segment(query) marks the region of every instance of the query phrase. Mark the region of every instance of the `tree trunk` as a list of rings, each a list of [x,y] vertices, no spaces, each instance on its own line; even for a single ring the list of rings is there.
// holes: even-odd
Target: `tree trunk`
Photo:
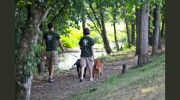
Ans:
[[[126,9],[124,3],[124,1],[122,1],[123,3],[123,12],[125,16],[125,21],[127,34],[128,42],[128,47],[130,48],[131,41],[130,38],[130,33],[128,21],[126,17]]]
[[[83,19],[82,24],[83,32],[84,34],[85,25],[85,21]]]
[[[86,20],[85,19],[85,11],[84,9],[82,16],[82,24],[83,32],[84,34],[84,30],[86,26],[85,25]]]
[[[163,37],[165,32],[165,20],[163,16],[162,20],[162,24],[161,31],[161,37]]]
[[[152,50],[152,54],[153,56],[156,52],[157,53],[158,46],[159,42],[158,44],[159,40],[158,42],[159,38],[159,34],[160,30],[159,32],[160,26],[160,6],[158,5],[156,5],[156,11],[155,9],[156,13],[155,11],[156,14],[155,19],[156,17],[155,24],[155,29],[153,33],[153,43]]]
[[[132,42],[131,40],[132,43],[130,44],[135,45],[135,23],[133,19],[132,24],[132,38],[131,36],[132,40],[131,38]]]
[[[128,47],[130,48],[131,47],[130,44],[131,44],[130,35],[129,26],[128,28],[129,25],[127,21],[128,20],[125,21],[126,25],[127,34],[128,42]]]
[[[97,26],[95,22],[90,16],[90,15],[86,9],[85,9],[87,16],[91,21],[93,24],[98,33],[101,34],[101,32],[98,27],[98,24]],[[100,26],[99,25],[99,27],[100,27]]]
[[[118,43],[117,37],[116,26],[116,22],[114,20],[113,24],[114,28],[114,37],[117,50],[117,51],[121,51],[120,50]]]
[[[140,48],[138,56],[138,66],[141,66],[147,63],[148,61],[148,25],[149,11],[149,1],[145,1],[147,2],[143,5],[142,4],[141,11],[142,9],[141,16],[141,24],[140,35],[139,39],[140,37],[139,46],[140,44]]]
[[[94,9],[93,8],[92,4],[89,4],[89,6],[92,11],[96,21],[97,21],[97,24],[101,30],[101,34],[99,34],[103,37],[102,38],[104,45],[104,47],[106,51],[107,55],[108,54],[112,53],[112,51],[110,47],[109,42],[107,38],[105,26],[104,17],[104,12],[101,10],[103,10],[101,6],[100,7],[99,11],[100,13],[100,18],[101,16],[100,21],[96,14]],[[87,11],[86,9],[86,12],[88,16],[96,27],[97,31],[99,32],[98,28],[94,22],[90,17],[90,16]],[[101,20],[101,24],[100,22]]]
[[[162,21],[161,34],[161,37],[163,37],[165,32],[165,6],[164,3],[161,10],[162,14],[162,19],[161,17]]]
[[[138,55],[139,53],[139,49],[140,49],[139,45],[140,41],[139,39],[140,35],[141,21],[141,9],[136,7],[136,51],[135,55]]]
[[[104,20],[104,14],[102,10],[103,9],[100,9],[100,13],[102,26],[102,34],[101,35],[103,40],[104,46],[105,49],[107,54],[113,53],[112,52],[112,50],[109,44],[109,42],[106,34],[106,30]]]
[[[162,49],[161,40],[161,33],[160,35],[159,33],[158,42],[158,49]],[[160,33],[160,31],[158,32]],[[159,30],[160,30],[160,29],[159,28]]]
[[[156,17],[157,19],[156,14],[156,8],[154,8],[152,14],[153,12],[153,28],[154,26],[153,31],[151,35],[152,46],[153,48],[154,40],[154,34],[156,26],[156,19],[157,21]]]
[[[153,33],[151,29],[151,24],[152,22],[150,17],[153,15],[153,11],[151,10],[150,10],[149,23],[149,28],[148,32],[149,30],[148,35],[148,41],[149,39],[148,43],[151,47],[152,45],[152,37]]]
[[[30,97],[31,87],[33,77],[30,62],[30,55],[32,55],[37,56],[33,54],[35,53],[34,52],[32,48],[32,45],[36,44],[38,37],[39,32],[39,28],[40,22],[43,16],[42,8],[44,7],[38,3],[34,2],[34,4],[30,5],[27,6],[28,15],[24,29],[22,31],[22,35],[19,44],[18,54],[19,54],[17,59],[15,60],[17,61],[15,66],[16,72],[15,82],[16,84],[16,100],[29,100]],[[34,10],[36,10],[37,11],[32,11],[32,6]]]
[[[116,17],[117,13],[116,15],[117,12],[113,13],[112,14],[113,18],[113,22],[114,32],[114,38],[116,46],[117,52],[121,50],[120,49],[118,43],[117,37],[116,24]],[[118,8],[117,2],[115,0],[115,10],[119,9]]]

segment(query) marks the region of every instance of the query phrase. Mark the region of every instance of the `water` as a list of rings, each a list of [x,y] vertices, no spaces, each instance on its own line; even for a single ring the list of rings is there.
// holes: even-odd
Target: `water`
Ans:
[[[79,47],[76,47],[71,50],[72,51],[76,51],[74,52],[68,52],[63,54],[65,55],[61,54],[60,55],[60,62],[58,66],[58,69],[63,70],[68,70],[73,67],[76,67],[72,65],[74,65],[74,64],[77,60],[78,59],[80,58],[80,51]],[[106,55],[106,52],[104,50],[104,46],[102,45],[96,45],[94,46],[94,50],[95,58],[98,58],[96,57],[101,56]],[[115,43],[110,43],[110,47],[113,48],[115,47]],[[120,44],[120,48],[122,44],[123,46],[123,43],[122,42],[118,43]]]
[[[58,69],[63,70],[68,70],[73,67],[76,67],[72,65],[74,65],[74,64],[77,60],[78,59],[80,58],[80,52],[67,52],[69,53],[60,54],[59,58],[60,56],[60,62],[58,66]],[[106,52],[104,51],[100,52],[94,52],[95,56],[96,59],[99,55],[100,56],[106,55]]]

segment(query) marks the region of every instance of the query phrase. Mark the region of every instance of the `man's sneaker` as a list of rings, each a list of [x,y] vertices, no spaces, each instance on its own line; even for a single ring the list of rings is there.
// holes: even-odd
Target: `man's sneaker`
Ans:
[[[93,78],[90,78],[90,81],[93,81]]]
[[[52,78],[50,78],[48,79],[49,83],[54,83],[56,81]]]
[[[80,82],[84,81],[82,80],[84,79],[80,79]]]

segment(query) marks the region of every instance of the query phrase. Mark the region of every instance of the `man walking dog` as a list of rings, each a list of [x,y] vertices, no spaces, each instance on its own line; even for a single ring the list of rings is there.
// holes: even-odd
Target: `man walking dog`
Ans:
[[[83,81],[84,69],[86,66],[89,68],[90,77],[90,81],[93,81],[92,72],[94,64],[94,50],[93,46],[94,44],[94,40],[89,36],[90,32],[88,28],[85,28],[84,31],[83,35],[85,35],[80,39],[79,44],[81,51],[81,56],[80,54],[81,58],[81,63],[80,61],[81,69],[81,73],[80,82],[81,82]]]
[[[57,42],[61,48],[63,53],[65,52],[64,48],[61,41],[60,40],[60,35],[58,33],[54,32],[54,27],[52,23],[49,23],[48,26],[49,32],[48,32],[43,35],[43,39],[42,44],[43,42],[43,47],[46,48],[46,65],[48,68],[49,73],[49,77],[48,81],[51,83],[52,83],[56,80],[53,79],[54,73],[54,67],[57,66],[58,66],[58,61],[59,57],[58,57]]]

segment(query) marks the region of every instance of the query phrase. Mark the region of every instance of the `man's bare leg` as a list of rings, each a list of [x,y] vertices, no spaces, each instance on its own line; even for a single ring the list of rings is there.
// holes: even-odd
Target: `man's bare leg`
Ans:
[[[54,66],[51,66],[50,74],[50,78],[53,78],[54,74]]]
[[[90,76],[90,81],[93,81],[93,67],[91,67],[89,68]]]
[[[86,67],[82,66],[81,67],[81,73],[80,82],[82,82],[84,73],[84,68]]]
[[[51,83],[55,82],[54,81],[53,77],[54,75],[54,66],[51,66],[49,69],[49,77],[48,81]]]

